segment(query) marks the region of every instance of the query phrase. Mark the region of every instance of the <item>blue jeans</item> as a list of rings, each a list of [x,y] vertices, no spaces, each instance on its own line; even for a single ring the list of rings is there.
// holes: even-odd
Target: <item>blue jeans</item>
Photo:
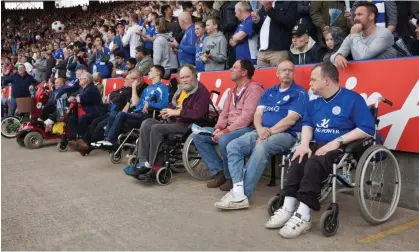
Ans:
[[[258,135],[256,131],[252,131],[230,142],[227,147],[228,165],[233,184],[243,181],[244,191],[245,195],[249,197],[253,194],[255,187],[259,180],[265,168],[270,156],[287,152],[292,148],[297,138],[288,133],[281,133],[273,135],[257,144]],[[247,163],[245,165],[245,157],[251,155]]]
[[[114,122],[115,118],[120,111],[111,111],[109,114],[109,115],[106,126],[104,133],[104,139],[107,140],[108,135],[111,128]]]
[[[2,118],[8,113],[6,109],[7,98],[1,98],[1,116]]]
[[[9,109],[8,114],[9,116],[13,116],[15,114],[17,107],[17,105],[16,98],[10,98],[9,105]]]
[[[221,136],[218,141],[219,149],[221,154],[221,158],[216,151],[215,146],[216,143],[213,142],[211,136],[201,134],[197,134],[193,135],[193,142],[202,157],[203,160],[212,175],[214,175],[223,170],[224,172],[225,178],[229,179],[231,178],[228,167],[227,156],[227,145],[233,140],[239,137],[248,132],[252,131],[253,128],[247,127],[241,129],[230,132]],[[214,128],[205,128],[213,133]]]
[[[126,120],[130,119],[131,120],[141,120],[141,121],[145,118],[145,114],[141,113],[135,113],[117,112],[117,116],[113,116],[114,112],[111,112],[111,114],[109,117],[107,126],[106,127],[105,136],[105,140],[106,140],[112,143],[116,143],[118,136],[120,132],[121,128]],[[112,119],[111,121],[111,116],[112,114]]]

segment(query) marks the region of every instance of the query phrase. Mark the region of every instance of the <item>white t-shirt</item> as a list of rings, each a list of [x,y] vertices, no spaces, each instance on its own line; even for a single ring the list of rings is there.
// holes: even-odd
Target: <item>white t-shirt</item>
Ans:
[[[111,52],[109,61],[114,64],[115,62],[115,58],[114,60],[115,57],[113,52],[112,54]],[[111,43],[110,43],[108,48],[110,49],[108,50],[111,50],[114,44],[112,40]]]
[[[129,44],[130,48],[130,57],[136,58],[135,57],[135,52],[136,54],[135,48],[143,44],[142,43],[140,40],[142,38],[135,33],[141,29],[143,28],[136,24],[128,28],[128,29],[122,39],[123,46]]]
[[[33,73],[31,73],[33,69],[33,67],[29,62],[25,62],[24,64],[26,72],[30,75]]]

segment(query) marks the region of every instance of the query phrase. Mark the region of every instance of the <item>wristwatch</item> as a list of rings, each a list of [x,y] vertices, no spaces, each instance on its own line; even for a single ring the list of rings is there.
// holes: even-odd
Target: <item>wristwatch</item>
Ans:
[[[336,137],[336,141],[340,144],[341,147],[344,143],[344,140],[342,136],[341,136],[337,138]]]

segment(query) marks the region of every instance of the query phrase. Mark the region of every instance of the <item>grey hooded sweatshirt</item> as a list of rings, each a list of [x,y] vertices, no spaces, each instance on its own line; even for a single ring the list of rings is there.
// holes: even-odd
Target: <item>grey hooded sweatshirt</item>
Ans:
[[[225,70],[225,66],[227,58],[227,41],[225,37],[221,31],[218,31],[215,35],[210,35],[204,40],[203,51],[204,54],[206,50],[210,50],[210,56],[208,60],[205,64],[205,71],[220,71]]]
[[[171,46],[169,45],[169,41],[173,38],[171,34],[172,33],[166,33],[162,34],[157,34],[155,39],[153,43],[153,64],[156,65],[160,65],[166,69],[176,69],[178,68],[177,57],[171,50]]]

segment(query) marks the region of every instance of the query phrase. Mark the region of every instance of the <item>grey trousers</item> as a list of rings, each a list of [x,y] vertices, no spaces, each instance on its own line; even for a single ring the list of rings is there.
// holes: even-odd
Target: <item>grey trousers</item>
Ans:
[[[183,134],[187,132],[187,128],[185,128],[177,124],[173,123],[170,124],[165,121],[160,121],[150,118],[142,122],[140,130],[140,135],[138,143],[138,162],[144,162],[148,161],[152,165],[154,165],[156,159],[158,148],[159,143],[163,140],[163,135],[171,133],[179,133]]]

